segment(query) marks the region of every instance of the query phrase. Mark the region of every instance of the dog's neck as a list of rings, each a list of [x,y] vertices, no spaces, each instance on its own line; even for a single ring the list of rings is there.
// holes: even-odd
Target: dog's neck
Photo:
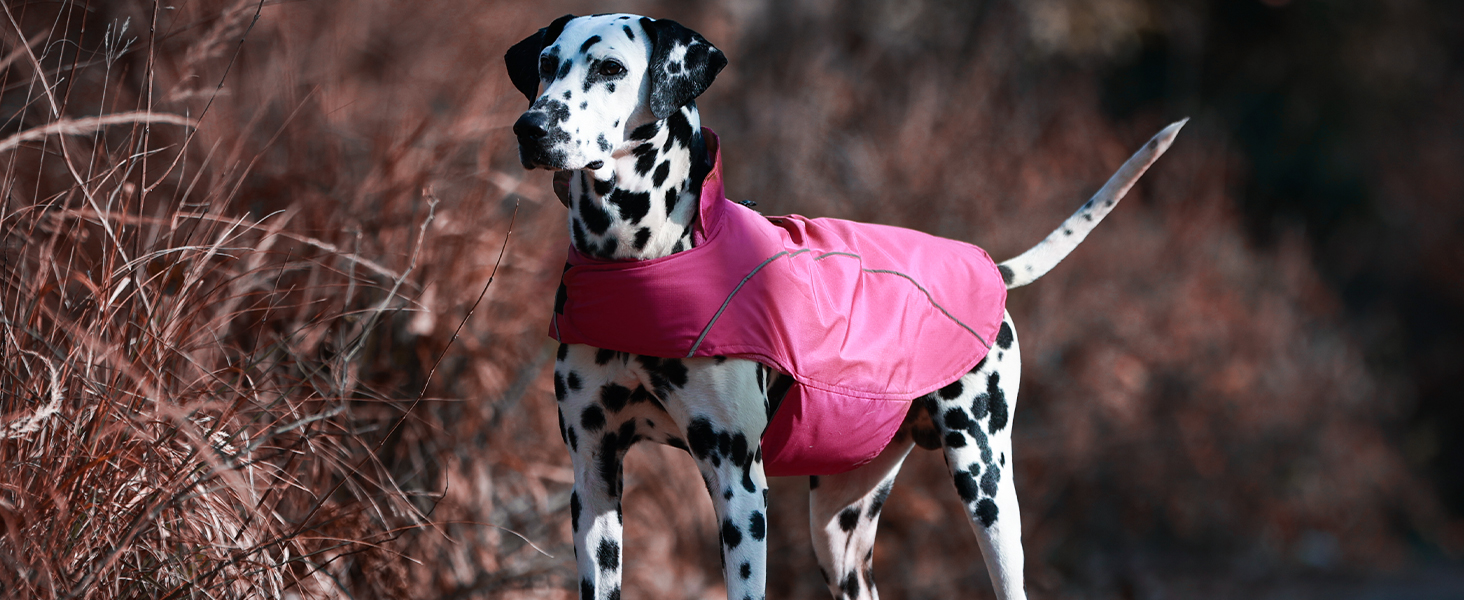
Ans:
[[[692,227],[697,218],[702,180],[711,168],[701,132],[699,114],[692,102],[665,118],[636,128],[624,144],[612,152],[613,162],[593,171],[588,169],[571,172],[568,183],[570,235],[574,247],[585,256],[618,260],[646,260],[669,255],[691,248],[693,244]]]

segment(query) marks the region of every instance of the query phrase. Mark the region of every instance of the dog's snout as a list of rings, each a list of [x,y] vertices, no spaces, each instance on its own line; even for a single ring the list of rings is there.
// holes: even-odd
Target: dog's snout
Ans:
[[[536,140],[547,137],[548,116],[541,112],[530,111],[523,114],[516,122],[513,127],[513,131],[519,138]]]

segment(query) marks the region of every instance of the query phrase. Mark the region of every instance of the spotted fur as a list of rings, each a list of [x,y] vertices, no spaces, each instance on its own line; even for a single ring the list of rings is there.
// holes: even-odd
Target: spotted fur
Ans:
[[[700,185],[710,167],[695,101],[726,63],[720,51],[698,34],[671,21],[611,13],[577,18],[567,14],[513,47],[505,56],[511,80],[532,104],[514,126],[524,167],[555,170],[555,191],[567,207],[571,242],[580,253],[605,259],[648,260],[692,249]],[[559,346],[553,378],[562,439],[570,451],[576,480],[569,504],[582,600],[620,600],[622,574],[621,468],[625,452],[637,442],[652,441],[685,450],[695,460],[716,510],[728,599],[765,600],[767,536],[775,529],[767,515],[767,488],[760,438],[792,379],[757,362],[723,357],[663,359],[577,345]],[[943,451],[958,496],[977,535],[998,598],[1024,599],[1022,552],[1010,433],[1020,375],[1019,347],[1010,316],[1005,315],[994,345],[980,365],[954,383],[912,402],[908,417],[887,448],[870,463],[845,473],[810,478],[810,511],[815,552],[833,597],[852,600],[878,598],[872,570],[875,529],[899,468],[914,446]],[[1070,252],[1168,145],[1182,122],[1165,130],[1129,161],[1099,194],[1040,245],[1000,267],[1009,288],[1031,282]],[[565,291],[562,285],[555,299],[555,312],[563,310]]]

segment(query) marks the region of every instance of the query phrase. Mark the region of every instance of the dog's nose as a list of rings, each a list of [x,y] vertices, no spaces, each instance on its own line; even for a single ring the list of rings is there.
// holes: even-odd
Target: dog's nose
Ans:
[[[541,139],[547,137],[548,133],[546,127],[549,118],[544,113],[538,112],[526,112],[517,120],[513,127],[513,131],[518,137],[528,139]]]

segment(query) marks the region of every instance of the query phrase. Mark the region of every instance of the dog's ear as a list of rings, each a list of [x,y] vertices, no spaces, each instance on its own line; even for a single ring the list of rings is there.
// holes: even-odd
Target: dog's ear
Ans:
[[[698,96],[709,87],[717,75],[728,64],[724,54],[699,34],[673,21],[665,19],[657,20],[642,18],[640,23],[650,41],[651,49],[649,65],[650,90],[649,101],[651,110],[656,119],[662,119]]]
[[[511,81],[531,102],[536,98],[540,81],[539,68],[539,55],[544,48],[554,43],[568,21],[576,17],[571,14],[566,14],[510,48],[504,58]]]

